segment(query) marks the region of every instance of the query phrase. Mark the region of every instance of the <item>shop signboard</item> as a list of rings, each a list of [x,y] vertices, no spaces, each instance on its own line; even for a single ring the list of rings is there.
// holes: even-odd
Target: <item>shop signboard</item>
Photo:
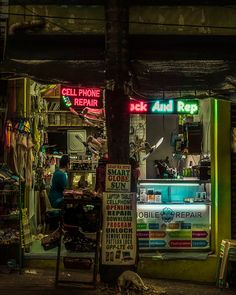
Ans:
[[[136,261],[136,205],[135,194],[131,193],[103,193],[103,218],[102,241],[102,264],[107,265],[134,265]]]
[[[163,115],[178,114],[182,114],[197,115],[199,111],[199,101],[196,99],[181,99],[151,100],[142,101],[140,100],[132,100],[131,98],[130,105],[130,113],[140,114],[159,114]]]
[[[85,107],[94,108],[102,108],[102,89],[98,88],[88,87],[64,86],[61,86],[60,92],[61,100],[61,104],[62,108],[70,108],[70,107],[76,110],[81,110],[85,108]]]
[[[139,246],[140,249],[206,249],[210,247],[210,206],[205,204],[187,204],[183,205],[177,204],[151,204],[137,204],[137,234]]]
[[[131,166],[128,164],[107,164],[106,167],[106,180],[105,184],[106,192],[112,191],[123,192],[130,192],[131,186]]]

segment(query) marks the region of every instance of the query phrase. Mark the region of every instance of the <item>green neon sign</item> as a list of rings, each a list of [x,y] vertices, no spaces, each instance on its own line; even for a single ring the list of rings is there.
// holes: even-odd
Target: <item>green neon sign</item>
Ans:
[[[183,114],[187,114],[185,113],[193,115],[198,113],[199,110],[199,106],[198,101],[189,101],[189,102],[182,100],[178,100],[177,103],[177,111],[180,115],[181,113]]]
[[[198,114],[199,110],[199,102],[197,99],[187,100],[170,99],[168,100],[157,100],[149,102],[146,102],[146,108],[147,112],[145,113],[156,114],[185,114],[194,115]]]
[[[172,100],[165,101],[161,100],[157,100],[152,107],[152,113],[173,113],[174,111],[174,101]]]

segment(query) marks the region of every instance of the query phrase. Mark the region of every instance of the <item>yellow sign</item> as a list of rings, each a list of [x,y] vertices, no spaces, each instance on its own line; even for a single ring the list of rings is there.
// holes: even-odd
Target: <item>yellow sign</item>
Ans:
[[[131,186],[131,166],[128,164],[107,164],[106,167],[106,192],[112,191],[121,192],[130,192]]]

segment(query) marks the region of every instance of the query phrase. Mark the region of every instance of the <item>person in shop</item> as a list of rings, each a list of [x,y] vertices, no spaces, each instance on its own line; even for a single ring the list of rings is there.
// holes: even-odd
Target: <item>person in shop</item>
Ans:
[[[70,161],[69,156],[67,155],[63,155],[60,160],[59,165],[59,169],[56,170],[53,175],[51,186],[49,193],[49,198],[52,208],[55,208],[60,209],[63,207],[64,199],[63,193],[66,188],[68,185],[68,181],[67,170],[69,169]]]
[[[105,192],[105,187],[106,169],[106,165],[108,162],[108,154],[106,153],[104,153],[101,158],[100,158],[98,162],[98,166],[96,169],[96,175],[95,190],[98,195],[98,196],[102,196],[102,193]]]
[[[138,180],[140,176],[140,171],[139,164],[136,158],[134,157],[130,157],[129,159],[129,163],[131,166],[131,192],[137,192],[137,186]]]

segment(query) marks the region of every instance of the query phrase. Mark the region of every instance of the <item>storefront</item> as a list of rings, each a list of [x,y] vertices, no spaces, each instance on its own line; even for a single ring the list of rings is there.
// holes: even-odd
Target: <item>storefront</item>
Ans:
[[[89,256],[94,257],[94,251],[96,247],[96,241],[97,221],[94,217],[97,213],[98,206],[91,204],[90,200],[96,201],[100,198],[95,195],[96,171],[99,160],[106,151],[106,140],[103,134],[104,119],[102,90],[98,88],[66,87],[59,85],[42,85],[28,79],[23,78],[9,82],[6,92],[6,99],[11,101],[11,105],[1,118],[1,123],[4,127],[4,160],[5,164],[0,166],[0,199],[0,221],[1,237],[0,248],[4,248],[4,253],[9,253],[0,264],[5,264],[13,258],[17,266],[41,266],[46,267],[55,265],[57,254],[57,243],[47,243],[47,238],[57,230],[60,217],[60,210],[52,208],[48,198],[53,172],[58,168],[60,160],[63,154],[69,154],[71,159],[68,174],[68,207],[71,207],[70,192],[77,192],[76,198],[86,197],[90,204],[83,202],[83,224],[81,232],[88,231],[88,237],[81,234],[83,243],[77,241],[81,252],[87,251]],[[63,244],[62,254],[66,256],[67,248],[76,247],[75,243]],[[19,259],[23,257],[24,263]],[[12,255],[13,249],[16,254]]]
[[[96,170],[102,157],[106,152],[106,140],[103,132],[104,128],[104,116],[102,90],[101,88],[54,85],[51,90],[46,90],[43,95],[43,99],[47,104],[48,108],[47,112],[48,124],[47,129],[48,141],[48,145],[45,151],[47,161],[43,175],[46,185],[44,190],[46,198],[49,194],[52,177],[53,173],[58,166],[61,158],[63,154],[68,154],[70,158],[70,166],[67,171],[68,179],[68,185],[65,196],[66,207],[78,207],[81,199],[83,204],[80,213],[71,209],[72,215],[65,214],[64,221],[67,223],[75,222],[76,226],[80,223],[81,238],[77,237],[73,241],[73,245],[64,241],[61,251],[62,257],[65,257],[77,254],[67,254],[73,249],[78,249],[73,252],[83,252],[83,257],[94,258],[94,251],[96,247],[96,233],[97,229],[96,224],[97,220],[93,220],[96,213],[97,206],[92,202],[100,199],[95,191],[96,179]],[[52,264],[56,260],[57,247],[52,245],[51,249],[44,246],[44,240],[36,237],[27,256],[31,262],[34,257],[40,259],[42,263],[45,258],[51,259]],[[47,202],[49,206],[45,211],[46,221],[45,219],[46,230],[45,234],[50,236],[57,226],[58,222],[57,215],[54,219],[54,211]],[[83,220],[79,219],[75,220],[78,215],[83,215]],[[88,200],[88,205],[84,200]]]
[[[208,282],[214,282],[216,278],[219,247],[222,239],[230,238],[230,102],[214,98],[200,99],[186,97],[181,99],[149,100],[130,98],[130,154],[139,164],[140,174],[137,192],[137,228],[139,263],[137,272],[151,278],[170,278]],[[27,181],[23,187],[24,229],[20,238],[24,249],[25,264],[37,259],[46,267],[51,262],[55,266],[56,248],[45,250],[40,242],[47,233],[45,218],[51,210],[46,196],[49,188],[52,175],[63,153],[69,153],[71,157],[71,165],[69,173],[70,189],[94,192],[96,180],[96,170],[100,156],[106,153],[105,135],[100,132],[104,123],[103,100],[101,89],[96,88],[45,86],[22,78],[21,93],[16,93],[12,82],[11,100],[16,102],[11,119],[14,127],[10,130],[28,139],[32,137],[33,147],[27,149],[27,161],[20,172],[25,173],[27,165],[33,168],[27,176]],[[5,157],[9,165],[14,146],[12,144]],[[20,111],[21,117],[15,115],[17,107]],[[23,125],[15,125],[24,121]],[[18,164],[22,164],[18,156]]]
[[[152,101],[132,99],[130,110],[132,114],[146,114],[146,142],[153,148],[156,142],[162,137],[164,138],[160,146],[149,153],[144,147],[139,159],[146,159],[146,176],[140,180],[138,187],[137,202],[137,233],[140,258],[139,273],[149,277],[184,279],[206,282],[214,282],[217,274],[217,257],[221,240],[230,237],[230,106],[230,102],[211,98],[199,100],[193,99],[186,99],[152,100]]]

